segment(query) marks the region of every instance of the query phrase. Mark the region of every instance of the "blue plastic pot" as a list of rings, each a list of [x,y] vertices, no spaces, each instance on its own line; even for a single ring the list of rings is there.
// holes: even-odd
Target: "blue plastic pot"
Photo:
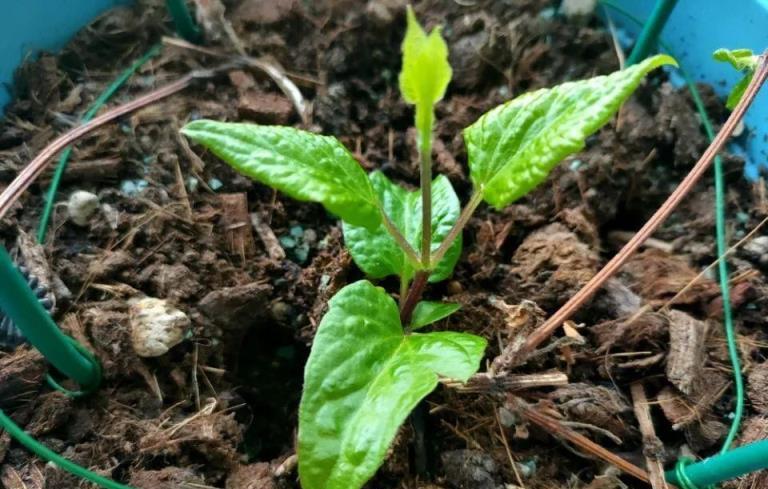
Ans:
[[[749,48],[759,54],[768,48],[768,0],[679,0],[661,33],[661,41],[667,45],[684,68],[694,79],[711,84],[718,93],[724,97],[741,77],[729,65],[713,61],[712,54],[717,48]],[[762,90],[744,118],[748,130],[730,150],[744,155],[746,159],[745,174],[748,179],[756,179],[761,168],[768,168],[768,91]],[[655,4],[655,0],[614,0],[614,2],[637,18],[645,20]],[[633,35],[639,31],[637,24],[615,10],[607,7],[605,11],[621,27]]]
[[[0,107],[4,107],[11,97],[11,84],[14,70],[27,56],[34,55],[42,50],[56,50],[86,24],[102,12],[116,5],[128,3],[120,0],[25,0],[4,2],[3,15],[0,21],[0,85]]]

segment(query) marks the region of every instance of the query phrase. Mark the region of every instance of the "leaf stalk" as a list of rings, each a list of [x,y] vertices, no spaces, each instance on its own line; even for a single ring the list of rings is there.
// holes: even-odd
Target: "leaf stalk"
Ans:
[[[440,262],[449,249],[452,244],[464,228],[483,199],[483,190],[482,187],[475,191],[470,200],[464,208],[458,219],[446,237],[432,256],[430,262],[436,264]]]

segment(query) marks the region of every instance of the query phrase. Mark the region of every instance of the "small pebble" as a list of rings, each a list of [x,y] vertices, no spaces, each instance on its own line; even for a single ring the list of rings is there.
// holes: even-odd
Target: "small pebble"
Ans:
[[[191,327],[191,321],[185,313],[173,307],[166,300],[148,297],[130,301],[130,315],[131,339],[135,352],[142,357],[157,357],[167,353],[170,349],[183,341]]]
[[[98,196],[90,192],[79,190],[70,195],[67,205],[68,212],[70,220],[79,226],[87,226],[92,216],[99,206],[99,200]]]

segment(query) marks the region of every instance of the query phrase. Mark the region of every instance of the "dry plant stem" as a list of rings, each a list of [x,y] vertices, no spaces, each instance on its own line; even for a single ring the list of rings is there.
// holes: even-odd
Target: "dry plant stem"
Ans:
[[[567,374],[557,371],[551,371],[531,374],[493,374],[489,372],[484,372],[473,375],[465,384],[449,379],[441,379],[441,383],[447,387],[452,388],[461,393],[505,393],[544,387],[555,387],[569,385],[569,380]]]
[[[175,81],[125,104],[116,107],[96,117],[89,122],[73,129],[60,136],[47,146],[26,166],[0,195],[0,221],[4,218],[13,204],[18,200],[21,195],[45,169],[47,165],[56,154],[80,138],[109,122],[129,113],[149,105],[187,88],[194,79],[208,75],[212,72],[193,72]]]
[[[663,449],[663,444],[657,437],[651,416],[650,408],[644,387],[642,383],[638,382],[630,386],[634,410],[642,437],[644,450],[643,451],[650,479],[650,483],[653,489],[666,489],[669,487],[665,480],[663,466],[659,456]]]
[[[245,64],[256,68],[267,74],[290,100],[299,114],[304,124],[310,123],[310,108],[308,104],[305,100],[300,90],[292,80],[290,80],[278,66],[266,60],[248,56],[243,53],[239,53],[240,60]],[[201,47],[180,39],[167,37],[162,37],[163,44],[193,51],[210,56],[221,58],[231,58],[231,55],[217,50]]]
[[[415,274],[413,282],[408,292],[401,308],[400,315],[401,323],[407,327],[410,323],[413,311],[421,297],[429,277],[429,271],[420,270]]]
[[[529,421],[537,425],[552,435],[568,441],[574,444],[583,450],[613,465],[624,472],[644,482],[649,483],[650,479],[648,473],[642,469],[618,456],[575,431],[563,426],[557,421],[536,411],[530,407],[522,400],[513,396],[509,396],[513,408]]]
[[[713,141],[691,171],[656,212],[625,246],[577,293],[551,317],[530,335],[517,356],[517,361],[524,361],[525,357],[551,336],[560,326],[566,320],[596,293],[606,280],[615,274],[628,259],[673,211],[709,167],[714,158],[722,148],[742,118],[768,76],[768,65],[766,61],[766,54],[763,54],[755,73],[741,100]],[[495,365],[500,370],[510,366],[504,365]]]
[[[728,249],[724,254],[720,256],[705,268],[695,277],[661,307],[660,310],[664,310],[669,308],[673,304],[686,292],[692,287],[711,270],[718,265],[719,262],[731,255],[746,242],[750,240],[764,225],[768,223],[768,216],[759,223],[746,235],[740,240]]]

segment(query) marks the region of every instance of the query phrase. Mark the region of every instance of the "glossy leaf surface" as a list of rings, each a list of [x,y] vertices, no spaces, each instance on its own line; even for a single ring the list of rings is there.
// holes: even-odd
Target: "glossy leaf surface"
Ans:
[[[449,316],[460,309],[460,304],[429,301],[421,301],[415,306],[412,316],[410,327],[415,330],[436,322]]]
[[[329,310],[320,323],[306,367],[304,389],[299,412],[299,473],[303,489],[358,489],[372,476],[384,460],[387,450],[404,420],[417,403],[436,387],[440,376],[465,381],[477,371],[486,343],[484,339],[473,335],[447,332],[403,335],[397,304],[383,290],[366,281],[360,281],[344,287],[330,302]]]
[[[298,200],[318,202],[345,221],[368,228],[375,228],[381,223],[377,199],[366,173],[345,147],[334,137],[320,135],[288,127],[197,120],[189,123],[181,130],[184,135],[207,148],[239,172],[256,180],[277,189]]]
[[[662,65],[676,63],[670,56],[658,55],[618,72],[579,81],[564,83],[555,87],[526,93],[488,112],[464,131],[465,141],[467,145],[471,179],[477,191],[482,191],[485,201],[498,209],[523,196],[545,180],[550,171],[565,157],[584,148],[586,139],[606,123],[638,86],[648,72]]]
[[[371,278],[381,278],[391,275],[396,275],[410,279],[413,275],[413,269],[405,254],[387,231],[383,224],[372,230],[344,222],[343,227],[345,242],[356,264]],[[370,176],[371,183],[384,211],[410,244],[416,249],[420,247],[421,233],[421,191],[409,191],[391,181],[382,172],[373,172]],[[436,250],[460,215],[460,202],[448,179],[439,175],[432,183],[432,251]],[[461,253],[462,239],[460,235],[454,242],[445,256],[435,268],[430,278],[430,282],[437,282],[450,276]]]

